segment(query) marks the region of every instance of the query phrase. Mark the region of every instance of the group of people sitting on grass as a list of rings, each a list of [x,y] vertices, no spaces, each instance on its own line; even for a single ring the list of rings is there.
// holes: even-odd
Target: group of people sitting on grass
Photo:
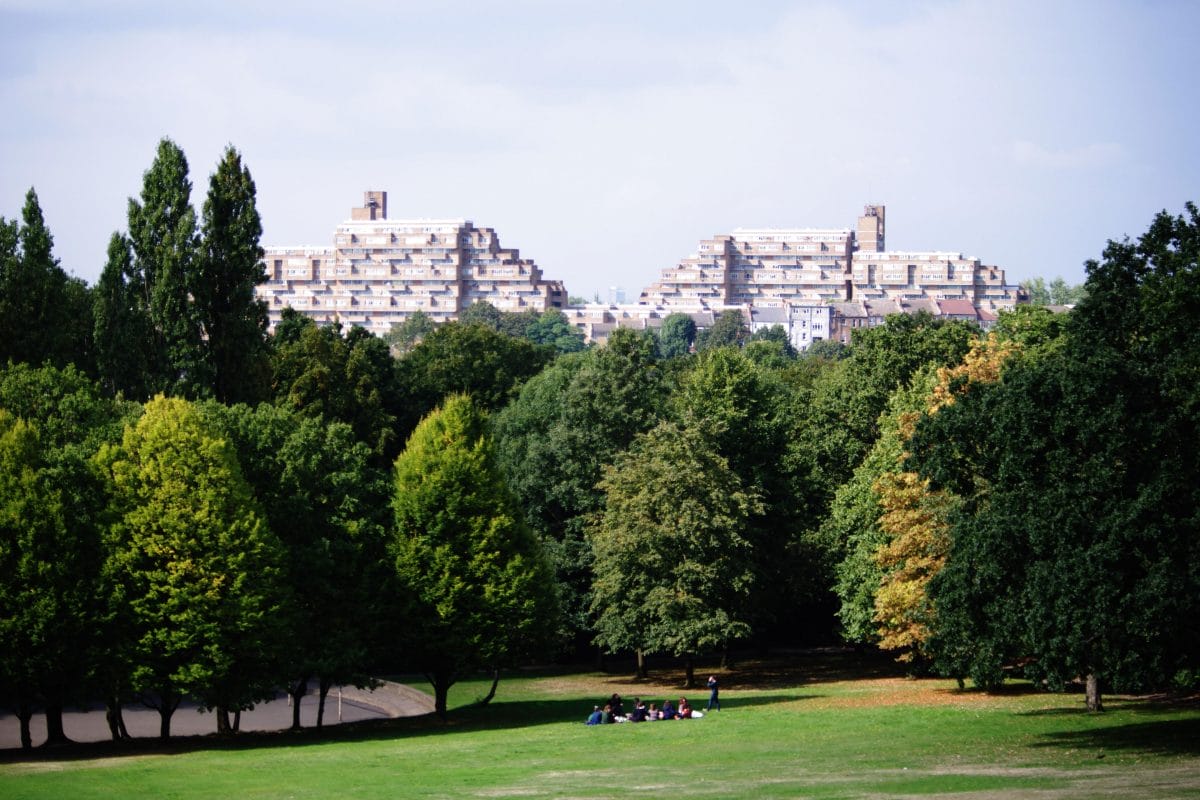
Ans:
[[[698,718],[704,716],[703,712],[693,710],[685,697],[680,697],[676,707],[669,698],[663,702],[661,708],[652,703],[648,705],[639,698],[634,698],[632,710],[627,715],[620,694],[614,694],[603,707],[597,705],[587,719],[585,724],[592,725],[614,723],[637,722]]]

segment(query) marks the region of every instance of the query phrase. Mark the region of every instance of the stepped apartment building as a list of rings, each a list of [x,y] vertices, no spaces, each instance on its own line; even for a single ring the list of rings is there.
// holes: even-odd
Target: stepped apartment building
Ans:
[[[641,304],[683,309],[730,306],[773,308],[856,301],[964,300],[990,315],[1024,300],[1020,287],[1005,284],[1004,271],[958,253],[934,251],[887,251],[885,247],[885,206],[868,204],[854,229],[741,229],[700,242],[697,252],[683,259],[676,267],[664,270],[659,281],[642,291]]]
[[[387,219],[387,192],[366,191],[363,207],[351,209],[351,218],[336,227],[333,247],[266,247],[264,258],[268,280],[257,289],[259,298],[267,302],[271,329],[278,323],[283,309],[289,306],[323,324],[339,321],[345,326],[359,325],[381,336],[419,309],[437,322],[449,321],[474,302],[486,301],[503,311],[543,310],[566,307],[567,295],[561,282],[545,280],[534,261],[521,258],[518,250],[503,248],[494,229],[481,228],[464,219]]]

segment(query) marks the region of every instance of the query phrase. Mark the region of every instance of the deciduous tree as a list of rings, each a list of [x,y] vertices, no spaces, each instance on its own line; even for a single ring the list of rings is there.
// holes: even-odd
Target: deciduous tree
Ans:
[[[653,427],[662,417],[667,392],[665,378],[651,337],[624,328],[614,332],[605,346],[560,358],[524,386],[518,398],[498,414],[495,422],[501,466],[531,523],[551,555],[558,584],[562,587],[566,625],[581,647],[591,639],[587,603],[591,582],[591,550],[584,537],[587,517],[602,508],[603,494],[597,487],[604,466],[629,445],[636,435]]]
[[[213,397],[224,403],[253,402],[268,398],[269,374],[266,303],[256,298],[255,288],[267,279],[260,244],[262,228],[256,205],[255,184],[239,153],[229,145],[211,178],[203,210],[200,246],[195,274],[189,283],[192,304],[204,339],[204,352]]]
[[[483,414],[467,396],[455,395],[419,424],[395,464],[395,536],[393,552],[400,585],[410,601],[405,618],[406,654],[426,673],[434,689],[436,712],[445,718],[448,690],[462,675],[481,668],[496,670],[525,658],[546,654],[558,630],[556,590],[551,569],[495,463],[494,450]]]
[[[240,470],[233,449],[188,401],[158,397],[149,403],[137,425],[127,427],[120,447],[101,449],[96,462],[111,483],[112,518],[105,575],[113,611],[123,620],[121,641],[111,643],[128,657],[129,685],[160,713],[160,736],[169,737],[172,716],[185,695],[222,710],[236,710],[269,695],[280,675],[264,662],[278,650],[280,613],[285,603],[282,583],[283,555],[278,539],[269,531]]]
[[[679,357],[689,353],[697,333],[695,322],[690,315],[677,312],[668,315],[664,320],[658,334],[661,358],[668,359]]]
[[[596,619],[596,641],[610,651],[630,649],[639,653],[639,675],[645,676],[644,654],[664,653],[687,658],[686,685],[694,685],[692,657],[704,652],[723,649],[730,641],[747,636],[751,629],[744,611],[755,577],[753,551],[745,533],[751,516],[761,510],[757,496],[748,490],[700,433],[665,422],[637,439],[629,451],[618,456],[600,484],[605,494],[604,509],[587,535],[595,553],[591,610]]]
[[[148,390],[190,396],[201,395],[211,383],[205,359],[201,328],[188,295],[195,285],[198,250],[196,215],[190,200],[192,186],[188,174],[188,163],[181,149],[168,138],[159,143],[154,162],[144,175],[140,201],[130,198],[128,206],[129,237],[134,257],[130,287],[139,299],[138,308],[147,318],[151,334],[147,361],[151,368]]]
[[[265,404],[252,408],[240,404],[230,408],[211,403],[204,405],[204,413],[218,421],[236,447],[246,477],[270,525],[285,550],[291,601],[282,617],[287,624],[287,640],[281,648],[282,672],[293,698],[293,727],[300,728],[301,701],[314,679],[318,688],[318,727],[324,722],[324,702],[330,687],[343,684],[368,685],[367,669],[380,625],[379,591],[388,488],[384,472],[372,466],[371,452],[345,423],[303,417],[286,409]]]
[[[919,425],[913,440],[914,465],[937,486],[949,488],[964,498],[963,512],[952,517],[952,546],[946,566],[930,585],[938,618],[940,658],[982,682],[995,682],[1005,661],[1015,655],[1030,659],[1029,674],[1054,686],[1086,675],[1088,707],[1101,709],[1101,691],[1162,685],[1177,668],[1195,666],[1199,657],[1200,582],[1192,566],[1200,556],[1197,439],[1200,433],[1196,384],[1200,339],[1188,311],[1200,302],[1200,215],[1191,203],[1183,216],[1159,215],[1138,242],[1109,242],[1102,261],[1088,264],[1087,296],[1072,314],[1065,344],[1006,369],[1001,381],[968,394]]]
[[[0,219],[0,363],[9,360],[39,366],[46,361],[59,368],[73,363],[86,372],[93,369],[91,348],[90,299],[82,282],[70,279],[53,254],[53,238],[46,224],[36,191],[32,188],[27,192],[20,225]]]
[[[100,556],[100,515],[104,505],[103,490],[90,467],[90,459],[102,444],[119,438],[121,417],[132,410],[102,398],[97,387],[75,368],[33,367],[21,364],[0,370],[0,409],[11,417],[7,440],[12,469],[6,469],[5,504],[13,514],[3,536],[7,562],[0,575],[6,600],[15,600],[0,616],[15,626],[4,635],[12,657],[18,659],[24,686],[45,710],[49,744],[66,742],[62,716],[65,705],[95,698],[89,692],[104,687],[95,678],[104,673],[108,662],[100,645],[104,622],[97,599]]]

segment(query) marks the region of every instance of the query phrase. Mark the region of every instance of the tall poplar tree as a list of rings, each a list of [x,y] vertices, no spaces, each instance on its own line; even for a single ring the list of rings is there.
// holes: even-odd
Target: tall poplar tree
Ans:
[[[86,288],[78,281],[72,282],[53,254],[53,238],[45,222],[36,191],[32,188],[27,192],[20,223],[0,221],[0,361],[11,360],[38,365],[48,361],[58,367],[71,363],[90,371],[90,311]]]
[[[198,321],[204,334],[214,397],[223,403],[250,402],[267,398],[270,380],[267,341],[268,322],[266,304],[256,298],[255,287],[267,280],[260,241],[262,226],[256,203],[256,186],[236,149],[229,145],[211,178],[203,212],[198,269],[191,290]]]
[[[154,340],[146,310],[137,290],[130,242],[126,236],[114,232],[109,242],[106,262],[93,293],[94,336],[97,370],[101,384],[110,395],[120,393],[133,398],[146,398],[150,381],[151,346]]]
[[[198,258],[197,220],[190,199],[192,185],[188,177],[188,163],[182,150],[168,138],[159,143],[154,162],[144,175],[140,201],[130,198],[128,208],[129,237],[134,255],[129,288],[136,294],[138,310],[147,316],[151,333],[149,343],[150,391],[189,396],[206,395],[211,384],[202,336],[203,332],[190,298],[197,284]]]

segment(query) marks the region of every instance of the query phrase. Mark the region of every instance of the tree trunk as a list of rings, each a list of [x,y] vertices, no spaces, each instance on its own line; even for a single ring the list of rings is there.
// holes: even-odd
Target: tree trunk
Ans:
[[[734,665],[730,650],[728,646],[725,646],[722,651],[722,655],[720,663],[720,670],[727,670],[732,669]]]
[[[226,735],[232,733],[232,729],[231,725],[229,712],[227,708],[222,707],[218,707],[215,712],[217,727],[217,734]]]
[[[291,727],[292,731],[301,729],[301,702],[303,697],[307,694],[309,677],[305,676],[289,687],[289,694],[292,699],[292,708],[293,718]]]
[[[600,672],[605,671],[605,654],[602,647],[597,646],[596,651],[596,670]]]
[[[316,726],[318,729],[323,727],[323,720],[327,696],[332,684],[332,680],[321,676],[319,684],[319,692],[317,716]]]
[[[160,738],[164,740],[169,739],[170,735],[170,728],[172,717],[183,698],[170,689],[160,692],[160,704],[158,708],[160,716]]]
[[[45,745],[50,746],[70,744],[71,740],[65,735],[63,724],[63,710],[62,705],[47,705],[45,712],[45,716],[47,731],[47,739]]]
[[[448,675],[440,674],[435,674],[430,678],[435,692],[435,711],[441,720],[446,721],[447,717],[448,689],[452,686],[454,682],[453,678]]]
[[[636,651],[637,662],[636,675],[638,679],[646,679],[648,675],[646,666],[645,653],[644,649],[638,648]]]
[[[119,705],[115,705],[111,699],[106,702],[105,716],[112,741],[120,741],[121,737],[119,723],[118,724]]]
[[[31,721],[33,714],[33,710],[31,705],[26,700],[22,699],[18,704],[17,714],[20,727],[20,737],[22,749],[27,750],[32,749]]]
[[[1092,712],[1103,712],[1103,708],[1099,678],[1095,672],[1089,672],[1086,677],[1086,701],[1087,709]]]
[[[494,669],[492,674],[493,680],[489,691],[486,696],[479,700],[478,705],[483,706],[487,705],[495,696],[500,678],[498,669]]]
[[[686,673],[685,678],[685,688],[694,688],[695,684],[694,673],[694,657],[690,654],[685,657],[685,669]]]
[[[240,731],[240,721],[242,712],[240,708],[234,712],[232,727],[233,732],[236,733]]]
[[[106,701],[106,719],[113,741],[127,740],[132,738],[128,732],[123,716],[123,706],[119,695],[112,695]]]

